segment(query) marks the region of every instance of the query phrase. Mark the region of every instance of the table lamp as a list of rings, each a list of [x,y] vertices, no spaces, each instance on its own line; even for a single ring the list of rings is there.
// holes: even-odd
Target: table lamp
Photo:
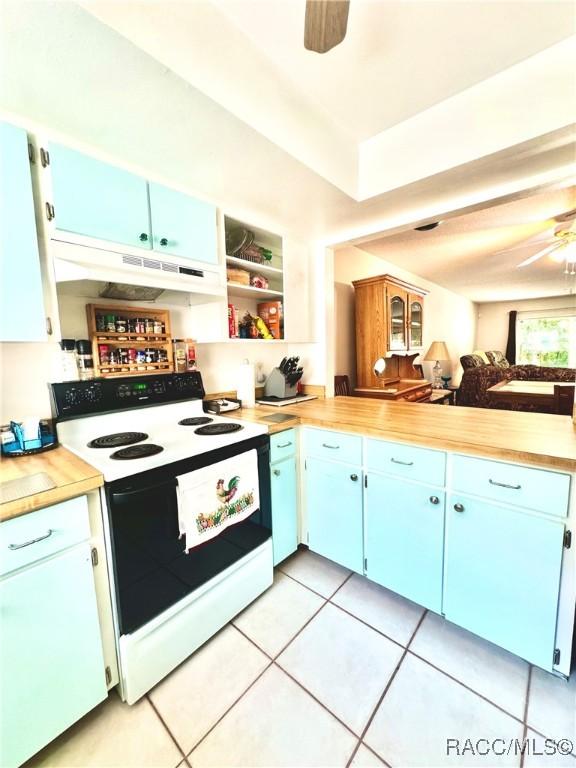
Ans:
[[[442,341],[434,341],[423,359],[425,361],[435,361],[435,364],[432,370],[433,372],[433,376],[432,387],[435,389],[443,389],[443,384],[441,379],[442,369],[439,360],[446,361],[450,359],[446,344]]]

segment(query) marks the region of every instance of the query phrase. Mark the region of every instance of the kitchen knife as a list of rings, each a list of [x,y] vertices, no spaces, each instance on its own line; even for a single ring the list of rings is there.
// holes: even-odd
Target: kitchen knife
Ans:
[[[286,358],[285,356],[280,363],[279,366],[279,370],[283,373],[285,373],[286,367],[288,360],[287,356]]]

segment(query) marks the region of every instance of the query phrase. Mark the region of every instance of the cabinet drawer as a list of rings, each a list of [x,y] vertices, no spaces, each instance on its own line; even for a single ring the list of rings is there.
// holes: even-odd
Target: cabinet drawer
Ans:
[[[305,429],[305,455],[360,465],[362,461],[362,437],[355,435],[318,429]]]
[[[409,445],[371,439],[367,439],[367,467],[371,470],[441,486],[445,483],[446,454],[440,451],[421,448]]]
[[[453,488],[464,493],[476,495],[508,504],[563,517],[567,515],[570,484],[570,476],[566,474],[492,461],[456,455],[453,459]]]
[[[77,498],[3,522],[0,526],[0,575],[4,575],[89,538],[90,534],[87,501],[85,496]]]
[[[284,458],[295,455],[296,449],[296,434],[294,429],[289,429],[275,434],[270,437],[270,457],[271,463]]]

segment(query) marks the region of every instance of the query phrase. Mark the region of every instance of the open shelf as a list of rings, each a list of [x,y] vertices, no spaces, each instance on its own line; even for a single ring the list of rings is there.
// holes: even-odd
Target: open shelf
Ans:
[[[270,289],[262,289],[244,285],[228,282],[228,292],[229,296],[249,297],[264,301],[264,300],[269,299],[275,300],[283,297],[283,292]]]
[[[232,266],[246,269],[252,272],[259,273],[266,275],[276,276],[282,278],[283,274],[283,270],[275,267],[270,266],[266,263],[260,263],[254,262],[244,259],[231,256],[226,256],[226,262]]]

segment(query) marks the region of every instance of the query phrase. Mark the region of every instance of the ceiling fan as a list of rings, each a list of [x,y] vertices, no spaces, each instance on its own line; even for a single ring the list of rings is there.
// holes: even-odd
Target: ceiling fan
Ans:
[[[346,34],[349,6],[349,0],[306,0],[304,40],[305,49],[320,53],[325,53],[343,41]]]
[[[565,274],[576,274],[576,208],[555,216],[550,222],[550,226],[555,226],[552,236],[541,242],[545,246],[518,264],[516,268],[523,268],[528,266],[548,255],[559,263],[565,262]],[[526,243],[498,252],[499,254],[526,248]]]

